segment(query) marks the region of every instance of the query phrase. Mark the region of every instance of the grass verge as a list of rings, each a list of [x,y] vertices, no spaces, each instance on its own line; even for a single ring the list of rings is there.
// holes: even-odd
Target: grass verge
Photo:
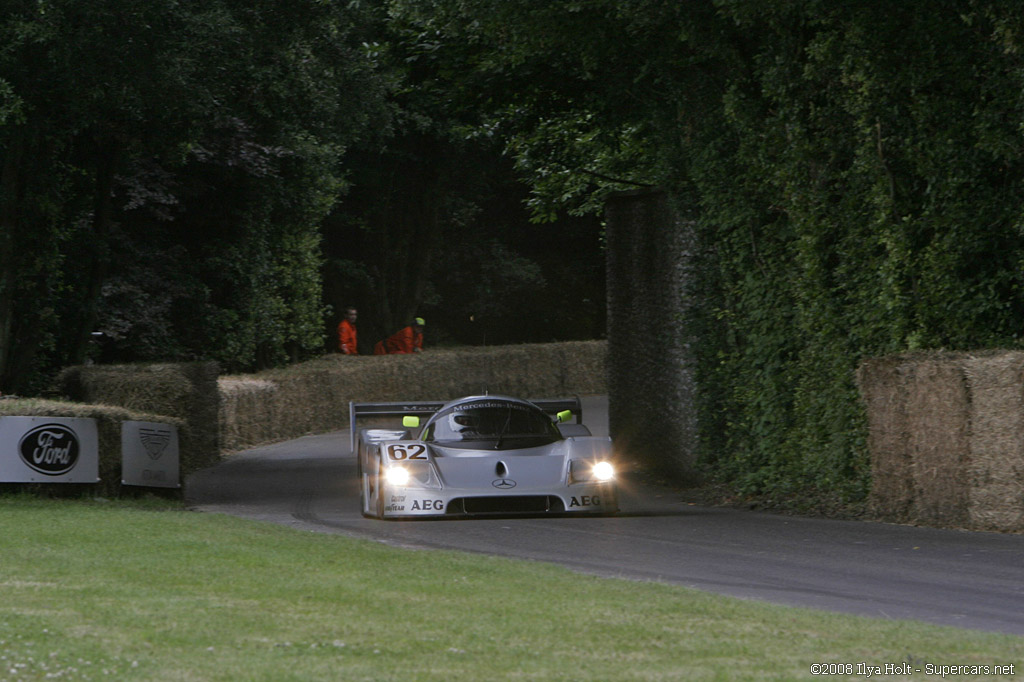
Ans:
[[[778,607],[717,596],[668,585],[583,576],[552,565],[438,551],[410,551],[338,536],[315,534],[222,516],[181,511],[170,502],[60,501],[10,495],[0,498],[0,680],[57,679],[179,680],[587,680],[808,680],[814,663],[945,665],[1018,665],[1024,652],[1024,638]],[[964,675],[960,679],[1010,679],[994,675]]]

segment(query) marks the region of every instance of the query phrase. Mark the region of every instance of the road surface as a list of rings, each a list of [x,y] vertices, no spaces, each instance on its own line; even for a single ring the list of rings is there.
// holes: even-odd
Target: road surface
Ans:
[[[864,522],[791,517],[740,510],[692,506],[670,489],[626,483],[620,494],[621,513],[605,518],[456,519],[432,521],[382,521],[360,516],[355,460],[349,448],[348,431],[289,441],[233,455],[215,467],[195,473],[186,484],[188,504],[199,511],[219,512],[311,530],[371,539],[402,547],[451,549],[556,563],[601,576],[663,581],[732,596],[888,619],[910,619],[968,628],[1024,635],[1024,536],[943,530]],[[595,434],[607,429],[606,402],[599,398],[587,398],[584,413]]]

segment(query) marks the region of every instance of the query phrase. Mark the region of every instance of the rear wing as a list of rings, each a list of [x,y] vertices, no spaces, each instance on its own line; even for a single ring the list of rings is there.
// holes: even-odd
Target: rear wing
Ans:
[[[362,403],[350,402],[350,414],[349,414],[351,449],[355,452],[357,433],[357,420],[364,418],[402,417],[410,415],[420,416],[431,415],[441,410],[449,401],[416,401],[414,402],[388,402]],[[546,413],[553,415],[569,410],[575,417],[575,423],[582,423],[582,403],[578,395],[570,398],[527,400]]]

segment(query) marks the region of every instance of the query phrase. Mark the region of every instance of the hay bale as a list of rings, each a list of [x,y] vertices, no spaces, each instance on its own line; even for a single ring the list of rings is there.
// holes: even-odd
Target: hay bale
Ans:
[[[170,411],[180,412],[182,404],[186,401],[191,388],[190,381],[171,365],[153,365],[136,367],[116,366],[102,366],[84,367],[80,369],[80,378],[86,397],[104,397],[103,402],[151,412]]]
[[[87,403],[119,406],[132,410],[184,420],[190,427],[180,442],[182,475],[218,461],[220,452],[218,415],[220,401],[217,379],[219,372],[218,364],[211,362],[190,363],[164,363],[129,365],[102,365],[78,366],[65,369],[58,377],[57,382],[59,391],[73,400]]]
[[[525,346],[508,346],[496,348],[491,356],[489,365],[482,376],[486,377],[487,388],[490,393],[511,395],[526,398],[536,398],[545,396],[561,388],[563,371],[560,362],[561,356],[549,345],[539,344],[535,347]]]
[[[1024,530],[1024,353],[1014,352],[965,358],[965,372],[971,393],[971,411],[970,460],[967,467],[969,490],[968,518],[972,527],[991,530],[1014,531]]]
[[[869,429],[868,445],[872,463],[872,509],[883,518],[942,526],[1007,531],[1024,531],[1024,353],[991,351],[979,353],[914,353],[867,360],[858,369],[858,385],[867,410]]]
[[[594,395],[607,393],[607,343],[598,341],[580,341],[562,344],[560,348],[560,362],[562,369],[562,389],[553,393],[576,393],[582,395]]]
[[[1024,512],[1021,501],[1024,496],[1024,488],[1019,481],[1006,482],[989,481],[971,490],[969,516],[972,528],[978,530],[1019,532],[1024,531]]]
[[[861,363],[857,373],[857,384],[866,410],[868,425],[867,445],[871,456],[871,478],[870,507],[880,517],[896,521],[909,521],[914,505],[914,488],[912,481],[907,410],[907,393],[914,366],[898,355],[879,358],[870,358]]]
[[[220,396],[220,444],[224,451],[235,451],[248,444],[272,439],[274,419],[273,411],[275,404],[274,395],[277,391],[277,384],[270,380],[245,377],[223,377],[218,380],[218,388]]]
[[[598,341],[432,350],[417,355],[352,356],[330,355],[287,368],[270,370],[253,375],[222,377],[219,382],[221,394],[221,441],[226,452],[269,442],[347,428],[349,401],[447,400],[471,394],[502,393],[531,398],[605,392],[605,343]]]
[[[970,455],[970,399],[960,356],[953,354],[937,354],[917,361],[908,385],[906,411],[911,472],[914,488],[914,513],[916,520],[935,525],[958,526],[966,524],[968,516],[969,485],[965,474]]]

